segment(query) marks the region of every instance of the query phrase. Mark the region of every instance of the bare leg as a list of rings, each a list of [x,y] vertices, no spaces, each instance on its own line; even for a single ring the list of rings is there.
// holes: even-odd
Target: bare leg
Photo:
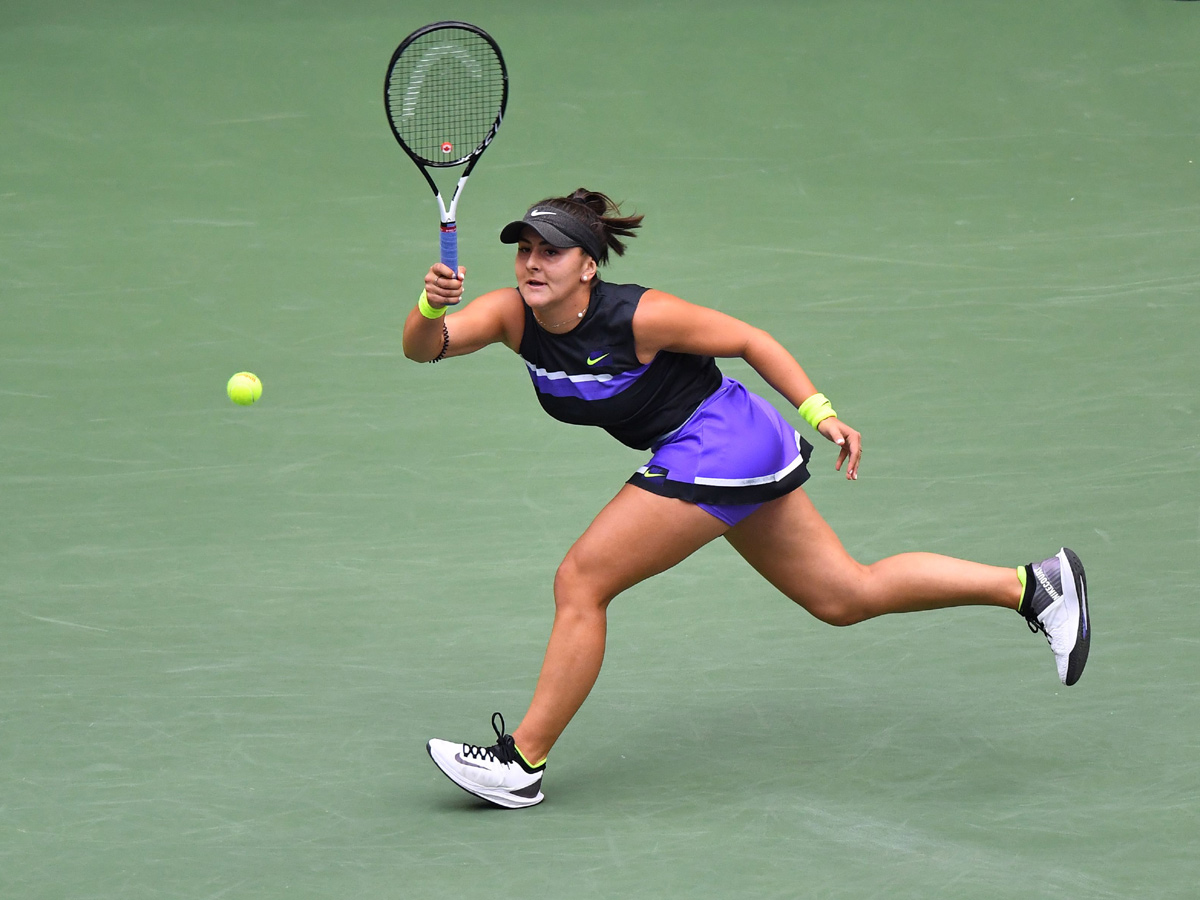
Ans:
[[[517,745],[530,763],[536,764],[544,758],[586,698],[598,676],[604,656],[607,605],[620,592],[649,577],[670,568],[724,532],[728,526],[692,504],[660,496],[626,485],[596,518],[570,550],[558,570],[554,581],[555,616],[547,650],[531,704],[520,726],[512,734]]]
[[[725,535],[729,543],[762,575],[788,597],[821,620],[836,625],[848,625],[884,614],[975,604],[1018,608],[1022,590],[1014,568],[995,567],[929,553],[905,553],[868,565],[859,564],[846,551],[833,531],[820,515],[803,490],[797,490],[759,509]]]

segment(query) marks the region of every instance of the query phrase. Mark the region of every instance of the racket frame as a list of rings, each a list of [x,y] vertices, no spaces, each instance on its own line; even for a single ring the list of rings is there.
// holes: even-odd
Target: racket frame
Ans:
[[[465,185],[475,165],[497,134],[506,110],[509,90],[508,72],[503,55],[496,41],[482,28],[463,21],[445,20],[421,27],[410,34],[395,49],[388,64],[384,85],[384,100],[389,126],[397,142],[417,166],[432,190],[438,205],[440,221],[440,261],[457,275],[458,265],[456,220],[458,203]],[[503,88],[500,105],[494,122],[483,139],[470,154],[452,161],[429,160],[414,152],[401,135],[393,118],[391,100],[392,73],[400,57],[413,42],[432,31],[458,29],[469,31],[482,38],[490,45],[500,66]],[[465,163],[465,168],[456,185],[449,204],[445,203],[442,192],[430,173],[429,168],[455,168]]]

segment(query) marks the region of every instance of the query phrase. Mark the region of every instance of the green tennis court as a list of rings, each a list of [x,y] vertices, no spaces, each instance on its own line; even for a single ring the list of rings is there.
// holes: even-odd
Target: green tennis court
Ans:
[[[0,23],[0,896],[25,900],[462,897],[489,894],[580,898],[1193,898],[1200,879],[1200,608],[1196,604],[1199,548],[1200,4],[1162,0],[756,2],[456,3],[4,0]],[[423,747],[431,736],[486,742],[494,709],[516,724],[530,697],[552,616],[551,577],[566,548],[646,455],[541,414],[519,359],[501,347],[434,367],[405,361],[398,335],[437,250],[436,203],[386,128],[381,83],[391,49],[414,27],[447,17],[479,23],[504,47],[513,89],[503,129],[473,174],[458,213],[468,293],[511,283],[512,254],[496,233],[536,199],[587,185],[647,215],[642,235],[608,277],[656,286],[763,326],[789,348],[867,442],[860,482],[847,484],[822,446],[807,490],[854,554],[865,561],[915,548],[1013,566],[1071,545],[1087,563],[1096,635],[1084,680],[1063,689],[1046,646],[1018,617],[985,608],[889,617],[841,630],[822,625],[779,596],[721,542],[615,601],[602,679],[550,759],[544,805],[515,814],[484,808],[437,773]],[[262,377],[264,397],[250,409],[228,403],[224,381],[242,369]],[[769,392],[744,365],[722,368]]]

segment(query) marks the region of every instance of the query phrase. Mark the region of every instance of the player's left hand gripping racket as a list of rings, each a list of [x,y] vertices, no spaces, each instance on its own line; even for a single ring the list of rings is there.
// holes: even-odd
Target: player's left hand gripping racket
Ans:
[[[456,221],[457,203],[473,167],[498,131],[505,111],[508,93],[508,75],[500,49],[490,35],[478,27],[460,21],[444,21],[422,27],[405,38],[392,55],[385,82],[385,104],[391,129],[399,144],[417,164],[438,200],[441,222],[440,261],[457,274],[458,268]],[[466,164],[447,208],[430,168],[451,168]]]

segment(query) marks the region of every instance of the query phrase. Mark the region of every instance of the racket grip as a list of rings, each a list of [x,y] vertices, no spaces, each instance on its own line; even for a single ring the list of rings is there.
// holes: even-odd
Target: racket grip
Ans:
[[[440,242],[440,248],[441,262],[457,275],[458,271],[458,247],[456,227],[455,222],[441,225]]]

